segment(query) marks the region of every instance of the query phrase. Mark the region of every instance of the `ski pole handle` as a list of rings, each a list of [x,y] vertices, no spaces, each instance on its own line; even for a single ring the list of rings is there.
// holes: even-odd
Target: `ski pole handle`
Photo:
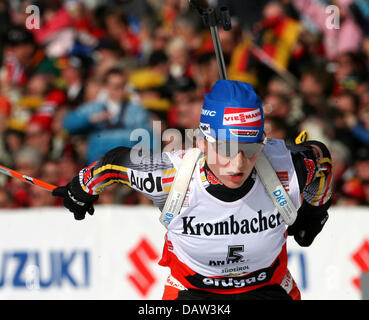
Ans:
[[[17,178],[24,181],[25,182],[35,185],[51,192],[58,187],[40,180],[32,177],[30,177],[19,172],[0,165],[0,173],[2,173],[11,177]]]

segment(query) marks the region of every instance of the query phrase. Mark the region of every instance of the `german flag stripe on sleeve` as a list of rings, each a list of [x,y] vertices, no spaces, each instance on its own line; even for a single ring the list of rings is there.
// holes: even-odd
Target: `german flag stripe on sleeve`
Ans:
[[[144,156],[139,163],[132,162],[130,155],[130,149],[125,147],[119,147],[107,152],[101,160],[96,161],[80,171],[79,175],[81,185],[84,191],[90,194],[99,194],[107,187],[115,183],[121,183],[139,192],[144,194],[153,201],[153,202],[159,209],[163,207],[177,171],[170,157],[164,152],[160,158],[155,158],[152,154]]]
[[[127,168],[122,166],[110,164],[106,164],[101,167],[94,168],[90,171],[82,171],[82,175],[88,174],[88,180],[83,175],[84,186],[85,191],[91,194],[98,194],[102,190],[101,185],[107,185],[106,183],[111,180],[114,180],[114,182],[118,182],[129,185],[129,179],[127,173]]]
[[[114,173],[109,172],[102,175],[93,180],[88,187],[91,189],[92,189],[96,188],[96,192],[101,189],[99,185],[104,184],[108,181],[112,179],[116,182],[122,183],[125,184],[130,185],[128,178],[128,177],[126,174]]]

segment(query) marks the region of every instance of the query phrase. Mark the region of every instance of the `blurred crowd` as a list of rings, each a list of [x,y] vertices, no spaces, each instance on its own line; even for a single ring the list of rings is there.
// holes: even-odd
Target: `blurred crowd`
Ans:
[[[55,185],[64,185],[85,166],[100,158],[108,150],[121,145],[129,147],[138,142],[129,138],[135,128],[145,128],[152,138],[152,120],[161,120],[160,130],[174,128],[181,131],[198,126],[204,95],[219,77],[217,64],[210,32],[196,10],[189,8],[188,0],[16,0],[0,1],[0,164]],[[364,0],[339,0],[335,1],[309,0],[251,1],[214,0],[197,2],[203,6],[228,6],[233,28],[229,31],[218,28],[229,79],[250,82],[264,101],[265,129],[267,136],[286,140],[290,145],[301,130],[306,129],[311,139],[323,141],[333,154],[334,204],[348,206],[369,205],[369,87],[368,66],[369,44],[369,2]],[[0,178],[0,208],[59,206],[60,202],[47,191],[2,174]],[[149,200],[125,186],[114,185],[106,189],[99,198],[98,204],[150,204]]]

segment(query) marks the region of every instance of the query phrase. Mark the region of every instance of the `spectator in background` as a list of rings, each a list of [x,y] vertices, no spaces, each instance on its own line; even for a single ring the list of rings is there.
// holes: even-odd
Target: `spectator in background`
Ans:
[[[0,96],[0,164],[2,164],[8,166],[12,164],[12,156],[8,149],[6,145],[6,140],[5,135],[6,137],[7,124],[11,111],[11,104],[9,100],[5,97],[4,96]]]
[[[35,110],[40,107],[44,100],[46,94],[49,89],[49,84],[51,80],[46,74],[35,72],[30,77],[26,84],[25,89],[22,95],[22,97],[19,101],[19,105],[23,107],[28,108],[31,110]]]
[[[141,105],[146,109],[150,111],[152,120],[162,120],[166,122],[166,114],[170,106],[170,102],[166,95],[166,91],[165,87],[167,79],[164,75],[150,68],[140,69],[131,73],[129,80],[129,84],[132,85],[133,90],[132,99],[133,100]]]
[[[349,112],[344,115],[344,120],[346,125],[349,129],[352,135],[359,140],[366,146],[369,147],[369,106],[365,106],[361,108],[360,108],[357,117],[356,114],[357,113]]]
[[[280,77],[278,76],[274,76],[267,82],[266,93],[268,95],[272,95],[281,96],[288,101],[288,103],[290,106],[288,116],[288,126],[294,126],[296,131],[298,125],[305,117],[302,108],[303,98],[297,93],[295,88],[294,88]]]
[[[367,148],[360,148],[353,163],[351,175],[353,175],[346,181],[350,181],[350,179],[355,179],[359,181],[361,186],[362,186],[364,193],[364,197],[363,202],[367,205],[369,205],[369,149]]]
[[[284,6],[280,1],[269,1],[262,10],[262,19],[254,25],[253,32],[256,36],[255,42],[268,57],[272,59],[276,66],[282,69],[287,69],[291,55],[296,44],[301,30],[300,22],[286,14]],[[263,59],[259,54],[257,58]]]
[[[105,37],[100,39],[97,46],[94,51],[94,62],[95,64],[93,70],[93,77],[97,79],[103,79],[103,78],[107,71],[114,67],[123,59],[125,54],[123,50],[115,40],[109,37]],[[131,64],[134,65],[134,63]]]
[[[360,83],[357,87],[355,91],[355,93],[357,96],[359,100],[359,108],[364,107],[367,105],[369,105],[369,81],[365,81],[367,82]]]
[[[330,95],[332,91],[333,80],[331,75],[325,70],[321,67],[317,67],[304,71],[302,75],[299,83],[299,87],[301,95],[303,102],[302,110],[305,116],[305,117],[314,116],[326,118],[328,111],[328,104],[327,99]]]
[[[173,23],[173,31],[172,38],[175,39],[179,38],[183,40],[188,47],[189,52],[192,57],[194,57],[201,51],[203,44],[201,29],[201,25],[200,16],[194,15],[190,12],[185,12],[176,17]],[[227,47],[222,44],[222,48],[224,51],[223,47]]]
[[[100,78],[88,78],[86,82],[83,99],[83,102],[91,102],[99,99],[99,93],[101,93],[102,92],[103,84]]]
[[[348,206],[353,206],[364,205],[365,203],[365,189],[363,184],[359,179],[355,178],[348,179],[350,180],[345,181],[342,187],[342,192],[341,196],[337,199],[336,205],[341,206],[347,207]]]
[[[196,95],[187,101],[183,100],[178,102],[176,106],[177,112],[177,120],[176,127],[181,130],[188,129],[196,129],[200,123],[201,109],[203,104],[201,98]]]
[[[274,76],[269,79],[266,90],[268,94],[272,94],[283,95],[289,98],[289,99],[293,99],[295,95],[295,92],[293,88],[289,85],[281,78],[277,76]]]
[[[354,175],[362,181],[369,181],[369,149],[367,148],[360,148],[355,159],[353,169],[354,167]]]
[[[1,77],[0,81],[3,91],[5,92],[9,89],[19,88],[19,86],[25,85],[28,79],[28,73],[31,66],[32,68],[32,58],[35,52],[36,46],[32,34],[22,27],[13,27],[8,31],[6,44],[4,52],[4,61],[0,71]]]
[[[16,153],[14,157],[15,169],[16,170],[28,176],[33,177],[38,177],[43,159],[42,155],[39,150],[31,146],[22,146]]]
[[[147,63],[147,67],[151,70],[158,73],[167,80],[169,72],[169,66],[168,57],[164,50],[155,50],[151,52]]]
[[[43,161],[41,153],[36,149],[30,146],[24,146],[15,153],[14,159],[14,166],[15,170],[20,172],[25,175],[31,177],[39,177],[39,171]],[[28,207],[30,204],[30,189],[31,185],[23,182],[22,180],[16,179],[10,179],[6,187],[12,194],[16,207]]]
[[[40,11],[41,15],[40,28],[35,28],[31,29],[34,37],[37,44],[44,47],[47,56],[55,58],[65,55],[72,49],[75,41],[76,31],[73,27],[73,19],[68,9],[61,0],[57,0],[55,1],[49,1],[41,2]]]
[[[288,133],[288,128],[283,118],[274,116],[274,117],[269,116],[265,118],[264,124],[264,128],[265,132],[269,139],[270,138],[281,139],[286,140],[286,138],[288,142],[290,142],[293,136],[289,136]]]
[[[182,78],[178,78],[174,81],[169,84],[169,89],[172,95],[172,100],[174,104],[174,106],[180,103],[187,103],[192,101],[196,99],[199,95],[198,91],[197,90],[197,86],[193,79],[189,77],[180,77]],[[177,116],[175,116],[175,120],[176,119],[180,118]]]
[[[267,94],[263,100],[264,103],[263,106],[264,113],[266,118],[270,117],[283,119],[284,127],[287,131],[286,132],[287,136],[292,136],[290,137],[296,136],[297,132],[296,131],[296,124],[295,120],[292,116],[291,111],[291,105],[288,97],[282,94]]]
[[[338,8],[339,17],[338,15],[339,28],[333,27],[335,26],[327,27],[327,23],[332,23],[332,19],[327,19],[330,17],[326,12],[327,5],[321,2],[310,0],[290,0],[296,9],[302,14],[311,19],[319,30],[323,35],[323,40],[325,56],[329,61],[333,61],[341,54],[350,51],[358,51],[360,48],[361,42],[363,38],[363,31],[355,20],[349,6],[354,1],[350,0],[342,0],[332,1]]]
[[[171,37],[170,32],[169,30],[162,25],[160,25],[152,31],[151,46],[151,50],[154,51],[165,51],[167,44]]]
[[[342,187],[348,176],[353,174],[351,169],[352,167],[353,157],[351,156],[349,148],[341,142],[337,141],[332,141],[328,140],[330,144],[330,149],[332,157],[332,169],[334,185],[333,187],[334,189],[332,193],[334,203],[336,203],[340,198],[342,194]]]
[[[84,97],[85,85],[84,80],[87,76],[84,64],[87,64],[80,57],[76,56],[70,56],[60,60],[61,76],[64,81],[65,81],[67,100],[68,105],[72,108],[74,108],[84,102]]]
[[[128,21],[126,16],[121,12],[115,8],[108,8],[108,9],[104,16],[104,25],[106,29],[106,35],[119,44],[120,48],[124,51],[125,55],[134,58],[140,55],[140,43],[138,35],[134,33]]]
[[[219,77],[219,72],[216,59],[214,53],[202,53],[198,58],[193,65],[193,73],[192,78],[195,82],[198,88],[199,93],[203,95],[203,94],[208,93],[211,87]]]
[[[59,177],[59,181],[58,185],[62,185],[71,177],[72,177],[77,174],[79,170],[83,165],[84,163],[76,161],[75,157],[71,154],[64,154],[57,162],[59,170],[60,175]]]
[[[131,132],[137,128],[147,129],[150,133],[150,113],[139,105],[131,102],[127,100],[125,90],[127,78],[126,74],[121,69],[115,68],[109,70],[105,76],[104,83],[107,94],[106,100],[87,103],[80,106],[74,111],[69,112],[64,119],[64,127],[71,135],[84,133],[88,135],[87,142],[87,155],[86,159],[88,163],[92,163],[108,151],[118,146],[123,146],[132,147],[136,142],[130,139]]]
[[[6,161],[1,163],[5,164],[3,165],[7,164],[11,167],[14,166],[14,154],[23,146],[24,142],[24,132],[23,128],[17,128],[16,126],[14,127],[10,124],[6,130],[3,134],[3,144],[4,150],[2,150],[1,155],[1,161]]]
[[[190,63],[190,51],[188,45],[183,38],[172,38],[169,42],[166,48],[166,53],[168,57],[169,61],[169,73],[170,77],[175,78],[186,76],[191,76]]]
[[[155,121],[156,120],[162,120],[166,123],[166,114],[170,106],[169,93],[167,89],[167,84],[171,82],[168,75],[169,67],[168,58],[164,51],[154,51],[150,54],[146,67],[136,69],[130,72],[128,83],[133,88],[132,100],[136,99],[141,104],[150,111]],[[163,130],[165,129],[165,125],[163,125]]]
[[[25,130],[25,145],[30,146],[39,151],[42,157],[43,161],[45,161],[49,158],[51,154],[52,144],[51,119],[50,117],[35,114],[31,118],[28,123]]]
[[[170,85],[170,90],[172,94],[172,100],[173,104],[168,115],[168,122],[170,127],[176,128],[180,130],[184,134],[184,129],[194,129],[198,127],[199,123],[201,110],[201,105],[199,111],[199,101],[200,97],[198,94],[196,84],[191,78],[187,77],[176,78]]]
[[[303,130],[307,130],[309,134],[310,140],[316,140],[319,138],[326,144],[331,148],[331,142],[334,142],[334,128],[332,124],[325,119],[314,116],[315,117],[309,117],[299,123],[298,128],[298,132],[301,132]]]
[[[69,147],[71,147],[71,143],[68,138],[69,138],[67,133],[63,126],[64,118],[69,111],[66,105],[62,105],[57,108],[53,114],[50,129],[52,138],[51,143],[51,148],[48,159],[58,161],[56,160],[60,159]]]
[[[335,139],[340,141],[347,145],[353,154],[362,146],[362,142],[358,139],[351,133],[349,128],[346,123],[348,119],[357,114],[358,110],[358,100],[355,94],[348,91],[344,91],[335,98],[333,103],[331,113],[332,111],[331,121],[333,122]]]
[[[361,83],[367,83],[368,78],[367,71],[367,59],[362,53],[358,52],[345,52],[337,56],[335,67],[334,74],[333,72],[335,82],[334,93],[338,94],[342,91],[347,90],[355,92],[357,90]]]
[[[29,32],[23,27],[27,17],[25,11],[28,1],[4,2],[0,9],[0,34],[4,34],[4,41],[0,42],[2,61],[0,69],[0,163],[14,169],[18,152],[31,145],[39,149],[43,154],[41,178],[47,180],[49,175],[53,183],[60,185],[67,182],[82,166],[96,158],[113,144],[123,145],[129,142],[129,133],[139,127],[148,128],[152,119],[161,120],[161,129],[176,128],[180,130],[197,126],[202,97],[219,77],[219,73],[210,32],[201,22],[196,10],[189,10],[188,2],[177,0],[151,1],[76,1],[38,1],[41,14],[41,29]],[[299,131],[307,129],[311,139],[324,142],[332,152],[335,184],[334,203],[364,204],[357,199],[358,184],[350,179],[358,179],[369,196],[369,179],[361,174],[357,176],[357,166],[362,174],[366,169],[361,151],[369,148],[369,111],[368,51],[369,45],[369,6],[366,0],[341,0],[329,2],[340,9],[340,29],[329,29],[324,26],[329,14],[325,12],[326,0],[241,1],[219,0],[211,4],[228,6],[232,17],[232,31],[225,31],[218,28],[229,79],[250,82],[270,106],[265,106],[265,129],[270,137],[285,137],[291,143]],[[297,86],[292,86],[267,66],[253,46],[254,42],[275,62],[279,63],[297,78]],[[124,188],[116,189],[101,202],[138,204],[147,202]],[[31,204],[18,192],[16,198],[12,192],[13,206],[27,206]],[[105,75],[117,66],[124,69],[124,76],[115,74],[107,83]],[[0,184],[3,188],[10,179],[3,175]],[[128,83],[126,90],[117,83]],[[134,83],[128,80],[137,77],[141,79]],[[249,31],[253,32],[252,42]],[[0,187],[0,207],[2,192]]]

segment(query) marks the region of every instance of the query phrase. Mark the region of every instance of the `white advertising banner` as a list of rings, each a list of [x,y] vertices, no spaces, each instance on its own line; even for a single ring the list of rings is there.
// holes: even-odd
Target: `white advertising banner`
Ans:
[[[360,280],[363,272],[369,272],[369,208],[343,207],[340,208],[336,207],[329,210],[330,217],[321,233],[316,238],[311,246],[306,248],[301,248],[290,236],[288,240],[289,268],[299,286],[301,291],[302,299],[346,300],[352,300],[361,299]]]
[[[159,222],[159,209],[148,206],[97,206],[94,216],[88,216],[82,221],[75,221],[69,212],[62,208],[49,208],[18,210],[0,210],[0,299],[118,299],[122,300],[161,299],[164,285],[169,270],[158,265],[164,241],[165,229]],[[361,299],[360,278],[363,272],[369,272],[369,208],[331,208],[328,223],[309,248],[300,248],[290,236],[288,242],[289,268],[301,291],[303,299],[324,299],[328,300],[351,299]]]
[[[169,269],[158,266],[157,262],[161,255],[165,231],[158,221],[159,209],[152,207],[109,207],[97,207],[94,216],[87,215],[84,221],[76,221],[67,209],[45,208],[34,210],[14,210],[0,213],[0,299],[131,299],[161,299],[163,288]]]

